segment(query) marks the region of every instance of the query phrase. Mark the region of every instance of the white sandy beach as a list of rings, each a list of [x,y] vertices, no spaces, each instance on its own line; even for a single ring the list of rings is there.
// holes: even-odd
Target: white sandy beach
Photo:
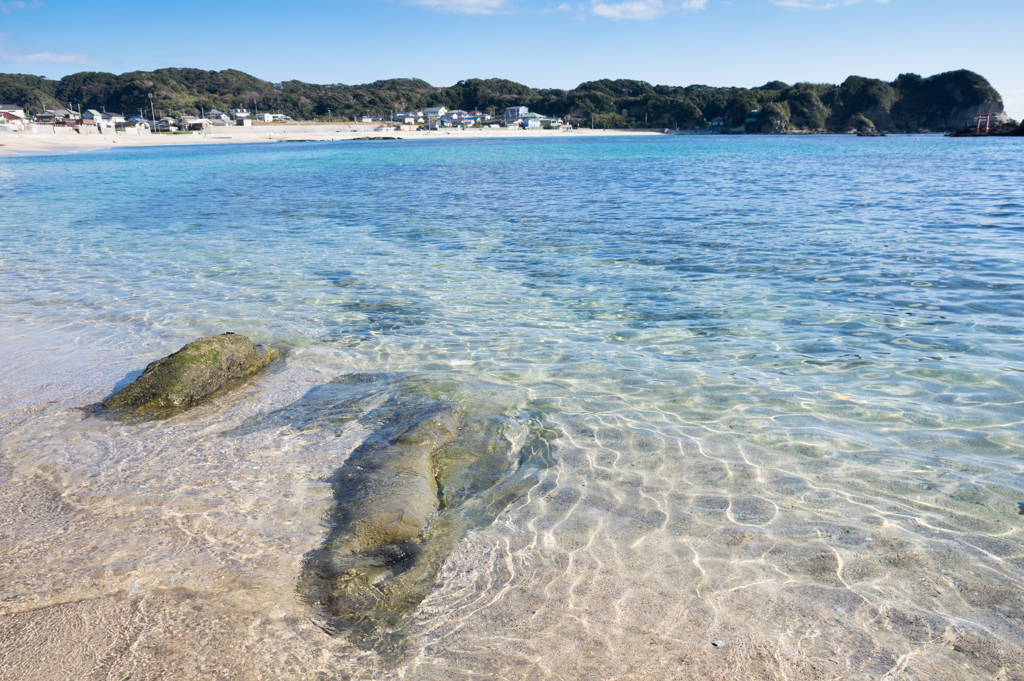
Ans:
[[[337,141],[369,138],[392,139],[478,139],[491,138],[514,139],[531,139],[553,137],[612,136],[643,136],[660,135],[665,133],[648,130],[603,130],[579,129],[568,132],[539,129],[526,130],[485,128],[461,130],[376,132],[368,125],[365,130],[360,130],[349,124],[297,125],[229,127],[208,132],[187,134],[143,134],[127,133],[105,134],[81,134],[71,131],[55,133],[48,132],[0,132],[0,155],[34,152],[76,151],[127,146],[140,146],[251,143],[312,141]]]

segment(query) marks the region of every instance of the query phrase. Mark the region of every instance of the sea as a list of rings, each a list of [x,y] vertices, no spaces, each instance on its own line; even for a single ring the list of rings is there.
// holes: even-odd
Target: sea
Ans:
[[[0,157],[0,679],[1021,679],[1024,668],[1024,141],[936,136],[653,136],[527,138],[355,141],[135,148]],[[489,462],[430,522],[424,537],[378,560],[374,579],[352,575],[308,587],[349,498],[338,492],[348,459],[382,427],[377,410],[411,392],[458,405],[468,417],[454,456]],[[266,371],[191,409],[160,418],[115,418],[97,405],[155,361],[194,339],[231,330],[281,353]]]

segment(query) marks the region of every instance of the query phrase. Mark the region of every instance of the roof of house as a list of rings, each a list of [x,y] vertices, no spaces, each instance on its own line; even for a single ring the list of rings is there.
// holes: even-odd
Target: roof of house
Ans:
[[[0,106],[0,110],[5,110],[9,111],[18,110],[23,110],[25,107],[18,105],[4,104]]]

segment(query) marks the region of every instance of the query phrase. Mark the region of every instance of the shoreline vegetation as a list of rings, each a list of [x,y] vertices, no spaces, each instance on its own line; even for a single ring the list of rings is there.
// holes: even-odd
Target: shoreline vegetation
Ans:
[[[992,115],[992,125],[1008,123],[1001,96],[983,76],[964,69],[926,77],[903,73],[892,82],[852,75],[841,84],[770,82],[755,88],[654,85],[642,80],[600,80],[583,83],[572,89],[538,89],[504,79],[470,79],[442,88],[414,78],[382,80],[362,85],[317,85],[294,80],[271,84],[238,70],[210,71],[182,68],[167,68],[126,73],[81,72],[56,80],[26,74],[0,74],[0,104],[20,107],[29,117],[65,107],[81,112],[120,112],[119,116],[160,119],[166,116],[204,116],[212,110],[243,110],[317,124],[394,121],[398,116],[440,108],[477,112],[480,119],[500,120],[509,107],[525,107],[537,118],[559,119],[575,128],[627,130],[719,131],[736,133],[955,132],[975,123],[979,115]]]

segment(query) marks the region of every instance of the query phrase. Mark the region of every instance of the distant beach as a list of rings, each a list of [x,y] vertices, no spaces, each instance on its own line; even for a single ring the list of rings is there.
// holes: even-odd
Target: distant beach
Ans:
[[[69,129],[65,132],[0,132],[0,154],[27,152],[81,151],[107,148],[176,145],[194,145],[315,141],[338,141],[367,139],[405,139],[409,140],[444,139],[523,139],[607,136],[650,136],[666,134],[659,130],[599,129],[581,128],[566,132],[556,130],[532,129],[477,128],[425,131],[375,131],[373,126],[356,127],[347,123],[341,124],[281,125],[275,126],[232,126],[201,133],[166,133],[136,134],[132,133],[80,134]]]

